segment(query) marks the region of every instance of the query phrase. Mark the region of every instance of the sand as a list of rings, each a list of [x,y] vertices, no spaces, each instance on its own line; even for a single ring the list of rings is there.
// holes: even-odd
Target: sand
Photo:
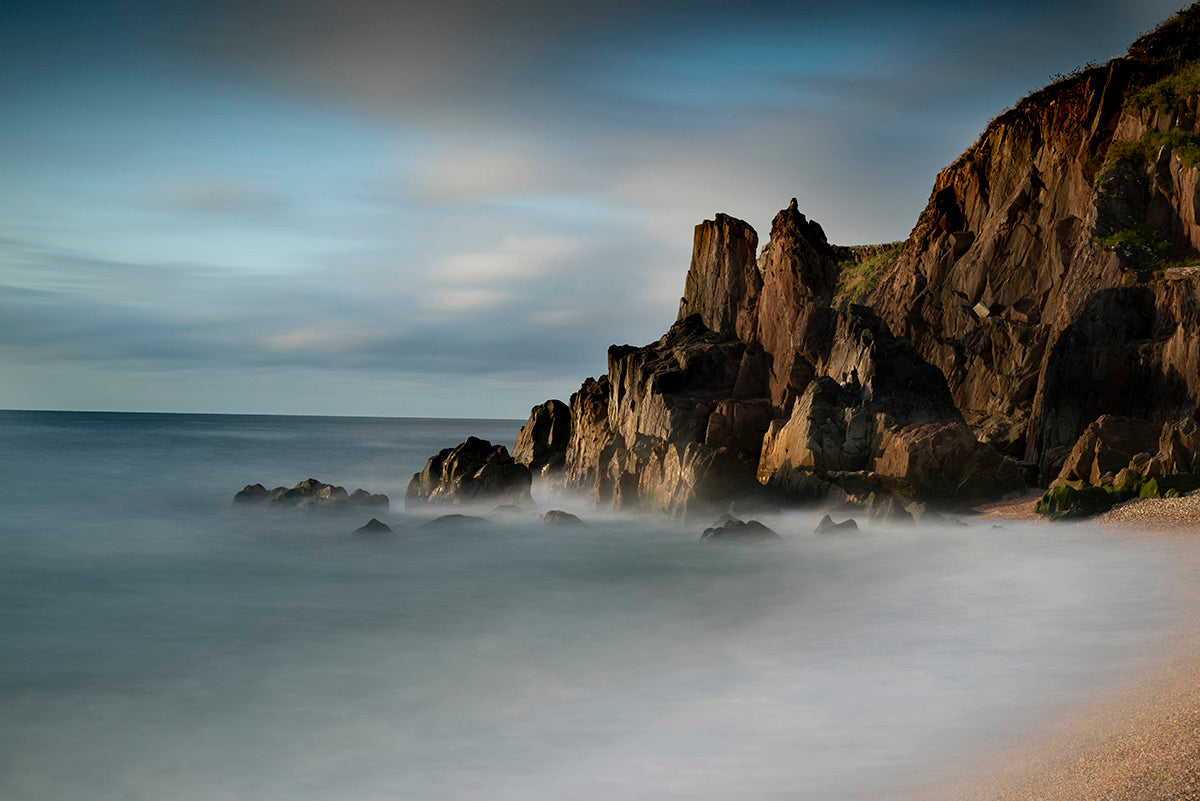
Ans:
[[[960,764],[953,772],[931,778],[902,798],[945,801],[1144,801],[1166,799],[1200,799],[1200,616],[1188,615],[1167,633],[1162,642],[1131,671],[1070,708],[1052,711],[1038,728],[982,750]],[[1009,520],[1048,525],[1094,526],[1118,535],[1146,541],[1148,546],[1195,550],[1200,532],[1200,493],[1174,499],[1132,500],[1097,518],[1080,523],[1049,524],[1032,512],[1038,494],[1031,493],[983,508],[976,520]],[[1177,586],[1181,610],[1200,609],[1200,570],[1193,568]],[[1198,564],[1194,556],[1180,564]]]

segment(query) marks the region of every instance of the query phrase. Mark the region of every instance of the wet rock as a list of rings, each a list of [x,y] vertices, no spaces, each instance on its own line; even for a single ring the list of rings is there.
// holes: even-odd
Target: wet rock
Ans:
[[[717,519],[711,527],[705,529],[701,536],[701,541],[722,541],[759,542],[782,539],[778,534],[760,522],[755,520],[743,521],[731,515],[726,514]]]
[[[854,532],[858,532],[859,528],[856,521],[852,518],[848,518],[841,522],[834,522],[830,515],[825,514],[814,531],[814,534],[841,534]]]
[[[353,535],[378,535],[390,533],[394,530],[390,526],[375,518],[372,518],[365,524],[354,531]]]
[[[406,507],[441,504],[499,502],[531,505],[531,473],[526,466],[515,462],[507,448],[470,436],[465,442],[453,448],[444,449],[428,461],[421,472],[413,475],[406,492]]]
[[[575,515],[561,510],[549,510],[542,517],[543,523],[550,525],[583,525],[583,521]]]

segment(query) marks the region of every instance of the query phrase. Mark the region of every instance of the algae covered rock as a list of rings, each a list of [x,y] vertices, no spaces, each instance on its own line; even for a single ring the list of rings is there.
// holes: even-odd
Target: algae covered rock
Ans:
[[[1036,513],[1047,515],[1053,520],[1068,518],[1090,517],[1107,511],[1119,500],[1118,496],[1102,487],[1087,486],[1080,488],[1062,485],[1051,489],[1039,500],[1035,508]]]

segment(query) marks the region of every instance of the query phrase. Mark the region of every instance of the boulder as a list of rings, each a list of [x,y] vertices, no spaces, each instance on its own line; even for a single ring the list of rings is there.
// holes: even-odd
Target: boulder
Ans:
[[[365,524],[352,532],[355,535],[378,535],[390,533],[394,530],[391,527],[375,518],[372,518]]]
[[[760,542],[782,539],[778,534],[760,522],[755,520],[743,521],[731,515],[726,514],[717,519],[711,527],[705,529],[701,536],[701,541],[719,541]]]
[[[551,525],[583,525],[583,521],[576,515],[560,510],[549,510],[541,517],[544,524]]]
[[[1163,425],[1160,436],[1157,456],[1165,473],[1200,473],[1200,427],[1195,418],[1188,417],[1175,421],[1169,421]]]
[[[262,484],[257,483],[252,485],[246,485],[242,490],[235,494],[233,501],[236,504],[265,504],[271,499],[272,495],[271,491],[267,490]]]
[[[512,453],[513,460],[528,467],[533,475],[542,476],[563,467],[571,435],[571,413],[569,407],[560,400],[549,400],[532,408],[528,420],[518,433]]]
[[[1052,520],[1067,518],[1089,517],[1108,511],[1119,500],[1119,496],[1105,488],[1092,486],[1078,488],[1063,484],[1052,488],[1036,503],[1035,510],[1038,514],[1048,515]]]
[[[359,506],[366,507],[380,507],[386,510],[389,506],[389,499],[387,495],[380,493],[373,493],[358,487],[349,497],[350,501]]]
[[[1025,485],[1016,462],[1002,456],[992,447],[978,441],[964,423],[920,423],[886,431],[882,442],[882,452],[875,464],[875,472],[904,481],[919,498],[960,505],[1000,497],[1010,492],[1023,489]]]
[[[488,525],[490,521],[483,517],[463,514],[446,514],[438,517],[424,524],[421,528],[427,528],[443,530],[465,529],[469,530]]]
[[[848,518],[841,522],[834,522],[830,515],[825,514],[814,531],[814,534],[836,534],[858,532],[859,528],[856,521],[852,518]]]
[[[466,441],[455,447],[444,449],[428,460],[421,472],[414,474],[409,483],[406,494],[406,508],[432,504],[478,503],[514,503],[520,505],[532,505],[530,492],[531,474],[527,466],[516,463],[505,447],[470,436]]]
[[[1081,481],[1093,485],[1099,485],[1104,474],[1110,472],[1115,473],[1130,465],[1135,455],[1153,451],[1159,439],[1159,428],[1143,420],[1115,415],[1103,415],[1087,426],[1072,448],[1054,484],[1064,483],[1070,481]]]

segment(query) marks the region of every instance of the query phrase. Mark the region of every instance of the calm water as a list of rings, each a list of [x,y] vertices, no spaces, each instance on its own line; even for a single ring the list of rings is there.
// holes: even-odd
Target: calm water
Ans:
[[[395,800],[843,799],[871,797],[1051,708],[1128,664],[1170,620],[1169,590],[1182,564],[1176,555],[1078,530],[997,531],[987,526],[872,532],[849,538],[815,538],[809,514],[767,519],[787,540],[767,548],[701,545],[703,525],[599,515],[578,500],[540,498],[541,506],[573,509],[590,522],[586,529],[543,527],[533,515],[501,518],[476,531],[420,529],[429,516],[404,512],[402,488],[429,455],[472,434],[510,445],[520,422],[4,412],[0,431],[0,799]],[[336,518],[231,508],[230,498],[243,484],[290,485],[308,477],[391,495],[394,536],[363,541],[347,535],[371,515]]]

